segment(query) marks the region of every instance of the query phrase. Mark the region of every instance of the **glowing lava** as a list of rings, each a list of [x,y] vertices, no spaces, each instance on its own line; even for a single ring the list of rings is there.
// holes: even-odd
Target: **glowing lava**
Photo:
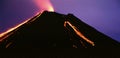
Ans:
[[[95,46],[94,42],[85,37],[79,30],[68,21],[65,21],[64,25],[66,28],[66,24],[69,24],[70,28],[71,26],[72,28],[78,36],[82,38],[93,46]]]
[[[45,10],[50,11],[54,11],[52,4],[51,5],[50,0],[33,0],[40,9],[40,11],[44,11]]]
[[[6,31],[0,34],[0,42],[3,41],[6,37],[10,36],[13,33],[10,33],[11,32],[26,23],[29,22],[32,19],[30,18],[12,28],[11,28]],[[37,16],[37,17],[36,17],[32,21],[33,21],[41,15],[41,13],[40,14],[37,13],[35,16]],[[7,34],[10,33],[9,35]],[[38,16],[37,15],[38,15]],[[34,16],[33,16],[34,17]]]

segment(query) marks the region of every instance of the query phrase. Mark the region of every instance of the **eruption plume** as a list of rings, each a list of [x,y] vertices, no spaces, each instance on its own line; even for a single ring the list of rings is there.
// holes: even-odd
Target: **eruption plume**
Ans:
[[[36,4],[40,9],[40,11],[44,11],[45,10],[50,11],[54,11],[52,4],[51,5],[50,0],[34,0],[34,1]]]

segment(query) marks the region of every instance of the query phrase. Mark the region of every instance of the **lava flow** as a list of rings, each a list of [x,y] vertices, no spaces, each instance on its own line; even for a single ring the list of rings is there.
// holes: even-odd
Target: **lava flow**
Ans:
[[[29,22],[32,19],[30,18],[24,21],[25,21],[15,26],[15,27],[11,28],[6,31],[0,34],[0,42],[5,39],[4,38],[8,37],[11,34],[7,35],[9,33],[14,30],[26,23]],[[36,18],[39,17],[41,14],[38,15],[38,13],[36,14],[37,17],[32,20],[36,19]],[[3,37],[5,37],[3,38]],[[38,15],[38,16],[37,16]],[[12,33],[11,33],[12,34]],[[2,38],[2,39],[1,39]]]
[[[93,46],[95,46],[94,42],[85,37],[79,30],[68,21],[65,21],[64,26],[66,26],[66,24],[70,24],[68,25],[72,27],[72,28],[78,36],[82,38]]]

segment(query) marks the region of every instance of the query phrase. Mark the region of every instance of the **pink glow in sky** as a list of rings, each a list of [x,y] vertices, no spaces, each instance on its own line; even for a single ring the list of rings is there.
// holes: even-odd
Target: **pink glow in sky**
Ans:
[[[53,7],[50,1],[51,0],[33,0],[35,3],[40,9],[40,11],[44,11],[45,10],[50,11],[54,11]]]

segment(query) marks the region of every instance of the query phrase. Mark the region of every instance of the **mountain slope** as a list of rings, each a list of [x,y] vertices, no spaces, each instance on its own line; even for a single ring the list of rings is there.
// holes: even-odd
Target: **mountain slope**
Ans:
[[[46,12],[48,11],[43,12],[41,15],[37,15],[40,17],[35,17],[33,18],[29,21],[23,25],[14,30],[5,36],[10,35],[1,42],[0,47],[1,48],[116,48],[120,47],[120,43],[105,35],[98,31],[92,27],[83,22],[79,19],[74,16],[75,15],[70,14],[66,15],[53,12]]]

